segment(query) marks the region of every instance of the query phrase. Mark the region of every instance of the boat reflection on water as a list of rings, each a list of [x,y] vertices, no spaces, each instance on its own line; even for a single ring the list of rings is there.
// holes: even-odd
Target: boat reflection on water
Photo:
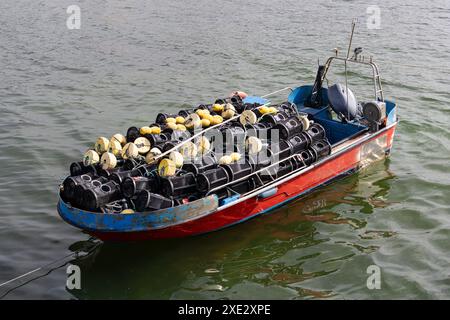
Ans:
[[[329,290],[312,290],[301,286],[303,281],[338,272],[344,262],[358,255],[363,255],[376,251],[378,246],[372,243],[393,235],[390,231],[370,230],[367,226],[371,213],[389,206],[389,191],[395,175],[389,171],[389,158],[371,166],[358,173],[322,188],[288,205],[243,224],[209,234],[181,239],[159,240],[141,243],[101,243],[95,251],[87,257],[76,259],[71,262],[81,267],[81,289],[68,291],[75,297],[82,299],[107,299],[112,298],[135,299],[153,299],[184,298],[199,299],[242,298],[253,299],[261,298],[286,299],[304,297],[321,298],[332,297],[336,294]]]

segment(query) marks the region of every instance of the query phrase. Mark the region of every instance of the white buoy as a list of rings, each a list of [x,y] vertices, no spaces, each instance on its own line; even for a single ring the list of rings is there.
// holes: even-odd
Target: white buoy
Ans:
[[[258,138],[254,136],[250,136],[246,141],[246,145],[245,143],[246,148],[247,149],[249,154],[255,154],[259,153],[262,149],[262,141]]]
[[[241,114],[239,118],[240,122],[242,125],[251,124],[255,124],[257,121],[257,117],[255,113],[253,111],[249,110],[244,110]]]
[[[233,162],[232,157],[228,155],[225,155],[221,157],[218,162],[221,165],[227,165],[232,163]]]
[[[100,161],[100,157],[98,153],[96,151],[92,150],[89,150],[84,154],[83,159],[83,164],[86,166],[96,164]]]
[[[129,142],[122,148],[122,152],[121,155],[123,159],[127,159],[136,158],[139,154],[137,146],[133,143]]]
[[[149,151],[151,147],[151,143],[150,142],[147,138],[143,137],[138,137],[134,142],[134,143],[138,149],[138,153],[141,154],[145,154]]]
[[[169,155],[169,159],[172,160],[175,164],[177,168],[181,168],[183,166],[184,160],[183,156],[180,152],[176,151],[172,151]]]
[[[188,158],[188,159],[197,157],[198,149],[197,145],[192,142],[187,142],[187,143],[180,147],[179,151],[182,155],[184,158]]]
[[[120,155],[122,150],[122,146],[120,142],[119,141],[112,138],[111,139],[109,142],[109,151],[115,155],[115,156],[119,156]]]
[[[162,153],[160,149],[156,148],[152,148],[147,154],[145,159],[147,164],[153,164],[155,161],[155,157],[159,156]]]
[[[126,143],[126,137],[123,135],[119,133],[114,134],[111,138],[110,141],[110,142],[113,141],[117,141],[122,145],[120,146],[124,146]]]
[[[109,147],[109,140],[105,137],[100,137],[96,140],[94,148],[97,153],[99,154],[103,154],[103,153],[108,151]]]
[[[198,142],[198,151],[202,154],[204,154],[210,151],[211,149],[211,144],[209,140],[206,136],[202,136]]]
[[[108,152],[106,152],[101,156],[101,160],[100,160],[102,167],[103,170],[111,169],[115,168],[117,164],[117,160],[116,156],[112,153]]]

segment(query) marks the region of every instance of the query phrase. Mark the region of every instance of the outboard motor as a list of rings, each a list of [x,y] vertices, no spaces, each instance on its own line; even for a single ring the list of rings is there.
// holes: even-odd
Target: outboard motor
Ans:
[[[340,84],[336,84],[328,87],[328,98],[331,106],[334,111],[341,117],[347,120],[353,120],[357,116],[362,114],[358,107],[357,101],[352,91],[349,89],[346,90],[346,87]],[[346,100],[348,95],[348,101]]]

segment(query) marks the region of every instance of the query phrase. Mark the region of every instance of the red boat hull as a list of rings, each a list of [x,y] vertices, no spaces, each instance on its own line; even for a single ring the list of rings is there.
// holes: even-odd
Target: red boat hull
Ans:
[[[376,160],[388,154],[391,149],[396,123],[391,126],[366,138],[355,138],[354,141],[349,141],[345,147],[341,147],[340,151],[333,153],[331,157],[303,173],[277,186],[277,192],[270,196],[263,198],[256,196],[235,204],[202,217],[179,224],[160,229],[156,229],[148,231],[130,232],[88,232],[93,236],[106,241],[137,241],[153,239],[185,237],[215,231],[244,221],[274,209],[336,179],[354,172]]]

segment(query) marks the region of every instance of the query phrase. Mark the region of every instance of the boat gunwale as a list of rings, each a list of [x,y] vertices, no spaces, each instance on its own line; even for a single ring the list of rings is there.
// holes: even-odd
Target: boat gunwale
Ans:
[[[361,137],[354,137],[355,140],[347,146],[333,153],[319,161],[305,168],[302,168],[297,171],[290,172],[290,175],[282,177],[278,180],[276,180],[268,184],[261,189],[243,196],[235,201],[224,205],[217,208],[217,211],[219,211],[241,202],[258,195],[270,189],[290,180],[315,168],[330,160],[331,160],[345,152],[352,149],[365,142],[379,135],[397,125],[398,121],[397,121],[374,133],[363,133]],[[335,147],[342,146],[340,144]],[[344,143],[349,141],[345,141]]]

